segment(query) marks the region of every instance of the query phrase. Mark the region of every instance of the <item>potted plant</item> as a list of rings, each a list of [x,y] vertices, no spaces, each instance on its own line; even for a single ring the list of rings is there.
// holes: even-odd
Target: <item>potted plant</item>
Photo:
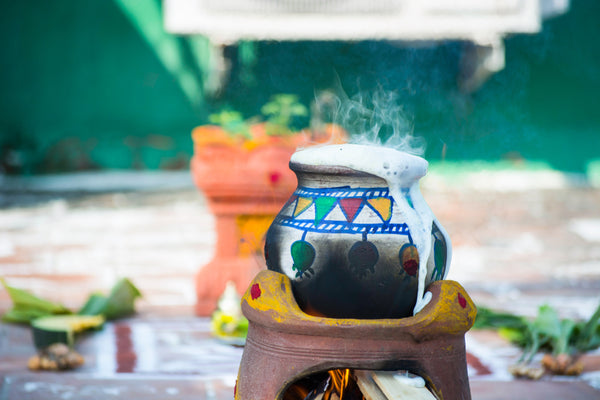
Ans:
[[[243,293],[257,272],[264,268],[264,259],[262,253],[265,233],[277,213],[296,187],[296,178],[288,167],[290,157],[298,147],[319,143],[342,143],[346,138],[342,129],[332,124],[326,125],[322,133],[308,130],[297,131],[291,128],[295,118],[307,116],[308,112],[295,95],[275,95],[261,110],[264,120],[256,118],[245,120],[239,112],[228,110],[210,116],[211,124],[197,127],[193,130],[194,154],[191,161],[191,172],[195,183],[207,199],[209,207],[216,219],[217,242],[214,258],[200,269],[196,277],[196,288],[197,296],[196,315],[210,315],[216,308],[218,299],[224,291],[227,282],[234,282],[239,293]]]

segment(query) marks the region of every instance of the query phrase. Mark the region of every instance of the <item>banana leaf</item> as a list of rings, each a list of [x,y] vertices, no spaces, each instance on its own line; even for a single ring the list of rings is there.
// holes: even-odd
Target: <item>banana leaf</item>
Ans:
[[[130,315],[135,312],[135,300],[141,296],[140,292],[128,279],[124,278],[115,283],[108,296],[97,293],[93,293],[88,299],[83,307],[79,310],[78,314],[83,315],[102,315],[108,320],[114,319]],[[0,282],[7,291],[13,303],[13,307],[1,317],[4,322],[29,324],[33,320],[45,316],[63,314],[72,314],[73,312],[62,304],[46,300],[33,295],[27,291],[7,285],[4,279],[0,278]]]
[[[2,316],[2,320],[6,322],[19,323],[23,323],[27,324],[34,319],[42,316],[58,314],[71,314],[70,310],[61,304],[42,299],[34,295],[27,291],[10,286],[6,284],[5,280],[0,278],[0,282],[8,293],[13,303],[13,308]]]
[[[108,320],[124,317],[135,313],[135,300],[142,295],[139,290],[127,279],[123,278],[116,283],[108,296],[97,293],[92,294],[82,308],[77,313],[81,315],[102,315]]]

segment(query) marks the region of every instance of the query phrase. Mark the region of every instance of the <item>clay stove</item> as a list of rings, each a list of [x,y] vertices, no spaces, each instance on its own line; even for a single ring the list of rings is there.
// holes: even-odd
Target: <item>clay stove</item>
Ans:
[[[243,297],[241,309],[249,321],[248,337],[239,372],[235,398],[239,400],[281,400],[287,388],[300,379],[332,370],[346,369],[378,371],[404,370],[423,378],[429,391],[439,399],[470,399],[467,371],[464,335],[474,322],[476,309],[466,292],[458,283],[445,279],[450,264],[451,246],[449,237],[424,200],[417,183],[427,172],[427,162],[422,158],[393,149],[365,145],[343,144],[318,147],[297,151],[290,160],[290,167],[297,175],[298,187],[271,225],[266,237],[265,254],[268,270],[258,273]]]
[[[476,308],[465,290],[457,282],[446,280],[436,281],[427,288],[432,294],[432,300],[423,310],[412,317],[397,319],[376,319],[370,320],[325,318],[306,314],[299,308],[293,294],[289,278],[282,274],[267,270],[259,273],[249,287],[242,300],[242,310],[250,322],[248,336],[239,371],[235,396],[235,400],[279,400],[292,383],[311,374],[341,368],[376,370],[406,370],[422,377],[426,382],[428,389],[440,399],[452,400],[471,399],[467,371],[464,335],[472,326],[476,315]]]

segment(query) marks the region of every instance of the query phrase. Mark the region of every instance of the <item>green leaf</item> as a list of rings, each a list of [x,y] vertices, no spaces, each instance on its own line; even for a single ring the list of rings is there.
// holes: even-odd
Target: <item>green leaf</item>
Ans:
[[[582,344],[577,345],[576,348],[581,351],[589,351],[594,350],[600,347],[600,326],[599,325],[593,336],[587,341]]]
[[[537,317],[533,322],[533,327],[539,334],[550,337],[554,338],[558,338],[561,333],[561,322],[558,315],[557,311],[553,308],[547,305],[544,305],[539,308]]]
[[[528,336],[528,340],[525,341],[524,350],[523,354],[518,362],[525,360],[526,362],[530,362],[531,360],[545,342],[545,340],[542,336],[539,331],[536,327],[534,323],[528,321],[528,327],[526,333]]]
[[[142,295],[139,290],[127,279],[123,278],[116,283],[107,297],[97,294],[92,294],[78,314],[83,315],[103,315],[108,320],[114,319],[130,315],[135,312],[135,300]]]
[[[560,325],[560,333],[558,337],[554,339],[552,343],[553,351],[554,355],[563,354],[569,354],[569,345],[571,341],[571,337],[573,333],[575,325],[576,325],[574,321],[570,319],[562,319]]]
[[[28,323],[33,319],[46,315],[61,314],[68,314],[72,312],[62,304],[57,303],[42,299],[24,290],[12,287],[6,284],[5,280],[0,278],[0,282],[8,292],[9,296],[13,302],[13,309],[3,315],[3,320],[9,322]]]
[[[17,309],[13,308],[7,312],[1,317],[4,322],[14,323],[18,323],[27,324],[36,319],[40,317],[51,315],[46,312],[35,309],[25,310]]]
[[[77,314],[82,315],[98,315],[103,314],[103,311],[106,306],[107,298],[106,296],[99,293],[92,293],[82,308],[78,312]]]
[[[504,312],[497,312],[485,307],[478,307],[476,320],[473,329],[484,329],[488,328],[496,329],[501,327],[512,328],[519,330],[523,330],[527,328],[527,323],[524,317]]]
[[[302,104],[297,104],[291,105],[290,114],[294,116],[306,116],[308,115],[308,111],[306,107]]]
[[[512,343],[516,344],[520,346],[525,346],[527,342],[528,338],[527,333],[522,329],[513,328],[507,327],[502,327],[498,329],[499,335]]]
[[[281,136],[290,135],[293,131],[292,126],[295,117],[304,117],[308,115],[308,110],[303,104],[299,103],[297,95],[288,94],[279,94],[271,97],[269,102],[262,106],[261,113],[267,117],[267,134],[273,136]]]
[[[578,351],[588,351],[600,347],[600,304],[594,313],[586,323],[582,322],[576,325],[574,329],[573,339],[571,343]]]
[[[533,333],[537,335],[540,342],[540,346],[545,345],[556,355],[564,353],[569,353],[569,347],[576,323],[570,319],[560,319],[556,310],[550,306],[544,305],[539,310],[537,318],[533,321],[532,328]]]
[[[242,114],[236,111],[228,110],[223,110],[218,113],[209,115],[209,122],[216,124],[220,126],[227,132],[232,135],[237,135],[242,136],[246,138],[251,138],[251,134],[248,122],[245,121]]]
[[[554,355],[588,351],[600,347],[600,305],[588,321],[580,323],[570,319],[560,319],[556,310],[548,305],[539,307],[537,318],[530,320],[508,313],[497,312],[483,307],[478,307],[478,314],[473,328],[488,328],[497,329],[500,335],[523,348],[523,354],[520,361],[524,360],[530,361],[537,352],[544,349],[551,351]]]
[[[280,112],[280,108],[278,104],[274,103],[267,103],[261,108],[261,112],[265,115],[272,115],[276,114]]]
[[[591,341],[595,336],[597,340],[600,340],[600,304],[592,316],[587,322],[584,326],[582,330],[582,341]]]

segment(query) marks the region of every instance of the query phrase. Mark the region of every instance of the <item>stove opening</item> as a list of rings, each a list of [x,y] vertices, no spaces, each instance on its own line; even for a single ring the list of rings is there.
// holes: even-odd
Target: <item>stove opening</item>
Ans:
[[[423,378],[405,371],[376,371],[364,370],[337,369],[311,375],[295,382],[287,389],[282,398],[284,400],[382,400],[400,398],[412,398],[424,400],[437,400],[436,396],[427,389]]]
[[[314,374],[307,377],[300,379],[289,386],[282,398],[284,400],[366,400],[358,386],[356,379],[352,370],[348,369],[336,369]]]

